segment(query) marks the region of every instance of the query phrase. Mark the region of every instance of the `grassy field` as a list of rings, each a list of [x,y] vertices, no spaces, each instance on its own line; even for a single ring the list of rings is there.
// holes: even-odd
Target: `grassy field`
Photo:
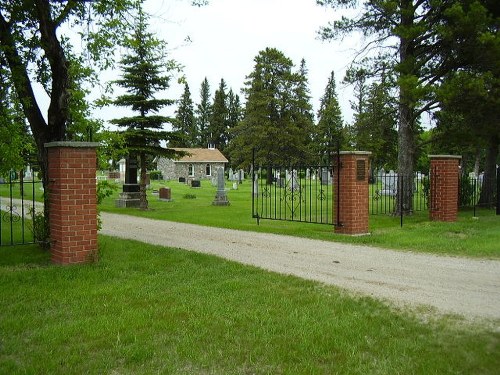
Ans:
[[[267,272],[210,256],[100,236],[101,261],[97,264],[68,267],[50,266],[48,254],[34,246],[0,247],[0,373],[9,374],[337,374],[497,374],[500,367],[500,333],[481,323],[462,322],[457,317],[436,317],[392,309],[369,297],[354,297],[333,287]]]
[[[420,211],[409,217],[404,218],[404,226],[400,228],[400,218],[387,215],[370,215],[370,235],[355,237],[334,234],[332,225],[328,225],[269,220],[261,220],[259,224],[252,216],[251,185],[248,181],[238,186],[238,190],[228,190],[229,206],[216,207],[212,205],[216,190],[208,181],[202,181],[202,188],[192,188],[176,181],[154,182],[151,189],[157,189],[161,186],[171,187],[173,202],[162,202],[149,190],[148,195],[151,210],[145,211],[130,209],[116,208],[114,202],[118,195],[118,190],[113,196],[106,198],[100,208],[105,211],[147,217],[155,219],[166,220],[243,230],[284,234],[326,240],[362,244],[395,249],[451,255],[500,259],[500,216],[495,216],[494,210],[477,209],[475,218],[471,210],[461,211],[457,222],[453,223],[429,222],[428,211]],[[195,196],[194,200],[185,198],[186,194]]]

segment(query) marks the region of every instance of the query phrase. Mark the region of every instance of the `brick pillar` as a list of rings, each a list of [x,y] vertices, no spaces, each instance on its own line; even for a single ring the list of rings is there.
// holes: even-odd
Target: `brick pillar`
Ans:
[[[45,144],[48,154],[48,178],[50,214],[49,215],[52,262],[62,264],[84,263],[95,261],[97,254],[97,209],[96,186],[96,149],[99,143],[79,142],[53,142]]]
[[[334,193],[335,197],[333,210],[336,224],[341,224],[335,226],[335,232],[349,235],[362,234],[368,233],[369,203],[369,187],[368,183],[369,173],[369,158],[372,152],[356,151],[354,152],[340,152],[340,169],[335,166],[334,175]]]
[[[459,178],[459,170],[460,156],[446,155],[429,155],[430,161],[430,203],[429,208],[430,219],[436,221],[456,221],[458,212]]]

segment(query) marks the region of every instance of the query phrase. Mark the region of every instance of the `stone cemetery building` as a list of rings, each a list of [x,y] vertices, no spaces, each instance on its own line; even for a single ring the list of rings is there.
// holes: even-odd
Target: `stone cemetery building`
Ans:
[[[211,179],[216,176],[218,168],[224,168],[228,161],[226,157],[217,149],[213,148],[174,148],[174,150],[186,152],[190,154],[177,160],[161,157],[157,158],[157,169],[161,171],[162,175],[165,180],[176,180],[183,179],[187,182],[191,180],[202,180]]]

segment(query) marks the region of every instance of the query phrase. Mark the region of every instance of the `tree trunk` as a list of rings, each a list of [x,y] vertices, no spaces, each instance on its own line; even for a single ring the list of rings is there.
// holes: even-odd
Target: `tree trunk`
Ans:
[[[399,54],[400,76],[399,91],[398,148],[398,168],[399,182],[396,203],[395,215],[407,215],[412,213],[413,200],[412,183],[413,170],[415,163],[415,119],[414,115],[415,111],[415,105],[411,98],[411,87],[405,82],[409,78],[415,75],[415,50],[414,41],[406,37],[400,36]],[[403,0],[401,6],[401,25],[405,28],[410,28],[414,22],[414,11],[411,0]]]
[[[485,207],[491,208],[495,206],[496,183],[500,183],[496,179],[496,163],[499,152],[500,138],[497,136],[490,138],[486,154],[485,166],[484,175],[483,175],[481,192],[479,200],[478,205]]]
[[[139,156],[140,158],[140,206],[139,208],[143,210],[147,210],[148,208],[148,203],[146,191],[147,168],[147,164],[146,155],[144,152],[140,152]]]

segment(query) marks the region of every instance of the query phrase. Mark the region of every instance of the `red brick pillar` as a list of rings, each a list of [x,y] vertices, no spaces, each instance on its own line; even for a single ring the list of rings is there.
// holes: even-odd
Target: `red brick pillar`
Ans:
[[[430,201],[429,208],[430,219],[436,221],[456,221],[458,212],[459,176],[459,165],[461,156],[445,155],[429,155],[430,161]]]
[[[369,187],[368,183],[369,173],[369,162],[370,152],[358,151],[353,152],[340,152],[340,169],[336,166],[334,172],[334,205],[333,210],[336,224],[335,229],[336,233],[348,234],[351,235],[368,233],[369,203]]]
[[[95,261],[97,254],[97,210],[96,187],[96,149],[99,143],[79,142],[54,142],[45,144],[48,152],[48,180],[50,212],[49,216],[52,260],[55,263],[64,264],[83,263]]]

